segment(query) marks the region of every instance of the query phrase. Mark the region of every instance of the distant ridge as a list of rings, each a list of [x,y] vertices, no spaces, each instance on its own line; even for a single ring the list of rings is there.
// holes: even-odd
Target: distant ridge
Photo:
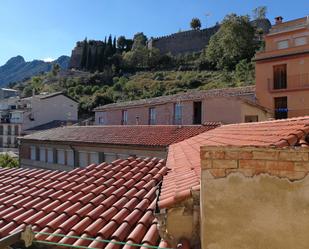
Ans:
[[[61,56],[57,59],[51,62],[45,62],[42,60],[34,60],[27,63],[22,56],[19,55],[10,59],[2,66],[0,66],[0,86],[5,86],[9,84],[9,83],[21,81],[23,80],[39,74],[43,72],[47,72],[51,70],[53,64],[59,64],[62,69],[67,69],[71,57],[65,56]]]

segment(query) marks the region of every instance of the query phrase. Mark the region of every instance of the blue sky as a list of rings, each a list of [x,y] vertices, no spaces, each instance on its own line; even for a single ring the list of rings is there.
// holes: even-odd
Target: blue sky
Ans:
[[[268,6],[268,16],[272,21],[275,16],[281,15],[287,20],[309,15],[309,5],[308,0],[294,0],[292,4],[285,4],[286,0],[87,0],[0,0],[0,65],[4,64],[11,56],[22,55],[27,60],[51,58],[56,58],[62,55],[69,55],[76,42],[85,38],[92,39],[101,39],[110,34],[118,36],[123,35],[131,38],[135,33],[143,31],[149,37],[154,37],[188,29],[190,20],[194,17],[200,18],[204,27],[213,25],[227,14],[233,12],[239,14],[250,14],[255,7],[264,5]]]

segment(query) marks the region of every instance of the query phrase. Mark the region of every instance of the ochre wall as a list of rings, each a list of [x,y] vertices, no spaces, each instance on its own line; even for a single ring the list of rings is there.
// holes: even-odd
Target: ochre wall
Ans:
[[[274,98],[287,96],[288,102],[288,117],[303,116],[309,114],[309,100],[308,96],[309,92],[309,30],[307,26],[300,28],[293,28],[294,25],[304,24],[307,18],[297,19],[297,20],[280,24],[273,27],[274,31],[265,37],[266,46],[265,51],[257,52],[255,57],[256,61],[256,95],[258,100],[261,105],[274,110]],[[287,89],[272,91],[274,74],[273,66],[284,64],[287,64]],[[305,37],[307,44],[298,46],[295,43],[295,39],[300,37]],[[284,49],[278,49],[278,42],[288,40],[288,48]],[[280,29],[290,27],[292,28],[276,33],[275,30],[280,31]]]
[[[201,186],[201,241],[203,249],[304,249],[309,247],[309,208],[309,176],[307,176],[309,169],[309,149],[279,149],[246,147],[242,148],[230,147],[202,147],[201,152],[201,163],[202,167]]]
[[[308,81],[307,83],[309,87],[309,55],[305,55],[290,59],[283,59],[275,61],[263,62],[256,62],[256,95],[258,100],[261,105],[274,110],[274,98],[277,97],[287,96],[288,98],[289,117],[301,115],[309,115],[309,100],[308,96],[309,92],[309,88],[304,89],[306,88],[300,89],[296,81],[293,81],[293,79],[299,77],[296,75],[306,75],[301,77],[307,77]],[[282,64],[287,64],[287,74],[288,80],[287,84],[288,90],[284,90],[271,92],[269,89],[268,79],[272,79],[270,84],[272,85],[273,73],[273,66]],[[294,87],[299,89],[293,89]]]

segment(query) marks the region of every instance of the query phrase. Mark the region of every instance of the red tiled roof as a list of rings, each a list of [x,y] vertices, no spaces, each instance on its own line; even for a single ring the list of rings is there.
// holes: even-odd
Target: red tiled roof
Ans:
[[[120,126],[70,126],[47,130],[22,137],[21,140],[37,140],[44,141],[67,142],[92,143],[103,144],[135,145],[154,146],[166,146],[186,139],[199,134],[208,130],[214,129],[220,125],[220,123],[214,122],[210,122],[203,125],[190,125],[186,126],[166,125],[142,125]]]
[[[78,168],[68,172],[64,172],[36,169],[0,169],[0,238],[29,225],[33,226],[34,231],[95,238],[100,239],[118,241],[148,245],[159,245],[160,241],[155,218],[153,214],[156,206],[156,191],[158,185],[167,171],[164,160],[154,159],[138,159],[130,158],[126,160],[117,160],[111,164],[103,163],[99,165],[91,165],[85,168]],[[93,242],[88,240],[56,237],[38,234],[35,239],[74,245],[88,246],[92,248],[118,248],[123,247],[112,243]]]
[[[167,161],[167,167],[172,170],[164,177],[159,204],[161,208],[170,206],[179,201],[186,198],[191,195],[191,190],[198,190],[200,187],[200,178],[201,174],[200,161],[200,147],[205,145],[214,146],[271,146],[278,147],[295,146],[300,145],[309,131],[309,116],[283,120],[270,121],[254,123],[249,123],[225,125],[170,146]]]
[[[137,100],[113,103],[101,106],[95,108],[94,111],[101,111],[113,109],[125,108],[129,108],[139,106],[146,106],[160,104],[175,102],[182,101],[194,100],[198,100],[207,98],[212,97],[233,97],[231,96],[245,98],[253,100],[255,99],[255,86],[246,86],[242,87],[236,87],[216,89],[204,90],[190,90],[186,92],[171,95],[159,96],[161,97],[148,98]]]

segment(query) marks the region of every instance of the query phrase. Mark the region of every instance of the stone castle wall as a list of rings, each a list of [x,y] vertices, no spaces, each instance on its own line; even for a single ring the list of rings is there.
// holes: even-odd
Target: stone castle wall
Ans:
[[[149,40],[148,44],[148,48],[158,48],[163,54],[167,53],[171,53],[173,55],[183,54],[186,53],[199,52],[207,46],[212,35],[214,35],[219,29],[221,25],[217,25],[206,29],[198,30],[193,30],[176,33],[170,35],[157,38],[153,38]],[[268,33],[271,26],[271,22],[267,19],[260,19],[258,20],[251,21],[252,26],[262,30],[264,34]]]
[[[69,68],[72,68],[79,69],[81,65],[81,61],[82,57],[84,42],[82,41],[78,41],[80,42],[77,42],[75,47],[72,51],[70,62],[69,64]],[[103,46],[103,42],[102,41],[98,41],[90,40],[92,41],[88,41],[88,45],[91,52],[91,53],[93,60],[97,49],[98,54],[99,53],[100,53]]]
[[[198,52],[202,50],[208,44],[211,37],[213,35],[218,31],[219,25],[210,28],[201,30],[194,30],[176,33],[171,35],[158,38],[151,39],[148,43],[148,48],[158,48],[161,53],[170,53],[174,55],[186,53]]]

